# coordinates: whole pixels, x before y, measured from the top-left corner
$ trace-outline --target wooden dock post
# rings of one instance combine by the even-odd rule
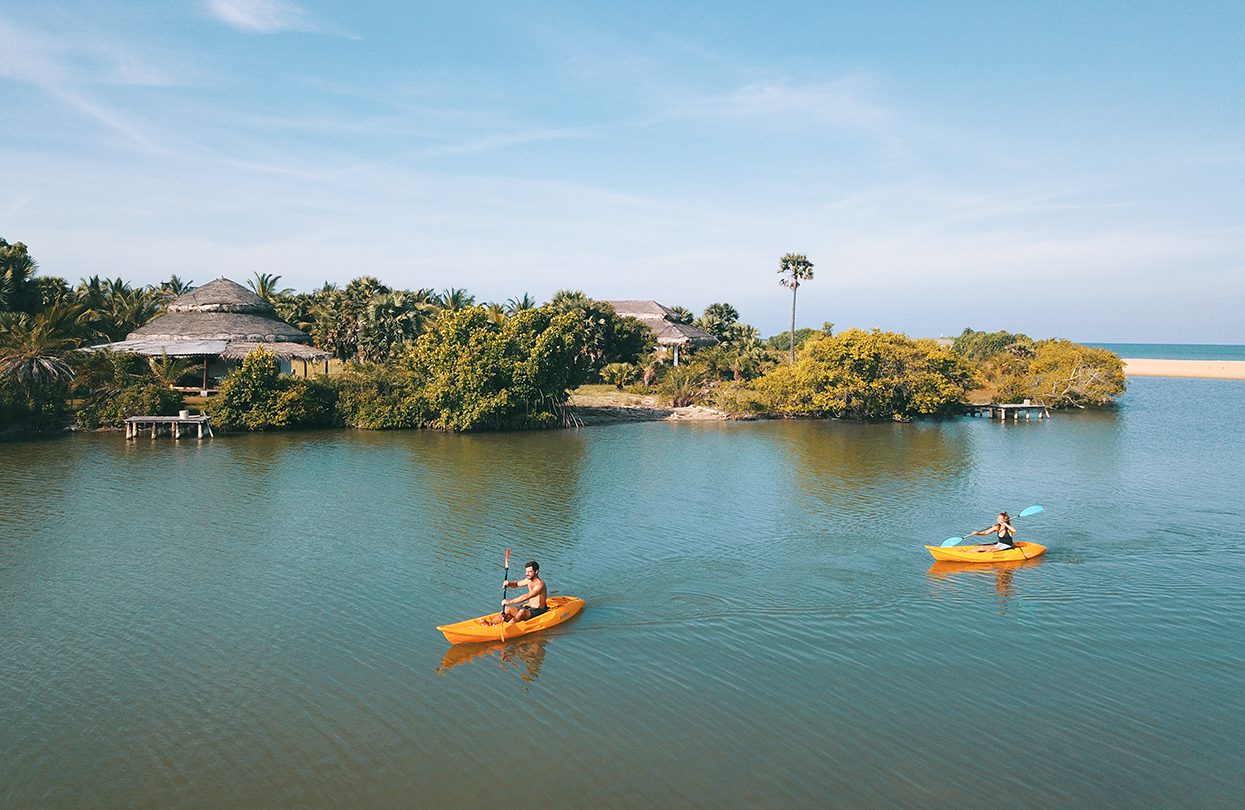
[[[174,439],[182,439],[186,428],[196,427],[198,439],[204,438],[205,433],[210,438],[215,436],[210,425],[210,417],[205,414],[195,416],[140,416],[128,417],[125,421],[125,435],[127,440],[135,440],[150,425],[150,439],[155,439],[164,432]]]

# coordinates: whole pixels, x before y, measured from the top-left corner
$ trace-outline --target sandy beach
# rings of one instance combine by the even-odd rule
[[[1168,377],[1222,379],[1245,380],[1245,361],[1140,359],[1123,358],[1126,376]]]

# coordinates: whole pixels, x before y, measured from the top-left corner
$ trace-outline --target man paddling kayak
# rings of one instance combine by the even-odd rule
[[[983,544],[976,547],[973,551],[980,552],[985,552],[1003,550],[1015,548],[1015,539],[1016,530],[1011,524],[1009,515],[1006,511],[999,513],[996,524],[988,528],[972,533],[967,536],[983,536],[993,534],[997,534],[997,542]]]
[[[525,564],[525,580],[504,581],[503,590],[514,587],[528,587],[527,593],[513,599],[503,599],[502,604],[502,612],[497,616],[491,616],[479,619],[480,623],[491,626],[504,622],[524,621],[544,614],[547,610],[547,584],[539,577],[539,564],[535,560]]]

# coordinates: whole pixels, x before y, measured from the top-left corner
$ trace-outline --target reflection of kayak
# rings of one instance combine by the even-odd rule
[[[975,574],[984,574],[992,572],[1009,572],[1022,568],[1040,565],[1044,560],[1036,555],[1030,559],[1022,560],[986,561],[988,566],[984,566],[980,563],[975,563],[959,561],[947,561],[937,560],[933,562],[927,573],[931,576],[940,578],[962,572],[967,572]]]
[[[974,546],[956,546],[946,547],[925,545],[935,559],[942,561],[968,563],[989,563],[1023,561],[1039,556],[1046,550],[1045,546],[1030,542],[1016,541],[1017,548],[995,551],[977,552]]]
[[[437,675],[443,675],[453,668],[485,658],[498,663],[501,669],[513,671],[523,680],[531,682],[537,678],[551,637],[537,634],[519,638],[515,641],[454,644],[447,648],[441,664],[437,669]]]
[[[584,606],[584,600],[576,597],[567,596],[551,597],[547,600],[548,611],[542,615],[524,622],[513,622],[495,625],[483,625],[477,618],[437,627],[451,644],[481,642],[494,642],[517,637],[544,630],[557,625],[578,614]],[[481,618],[497,615],[493,613]]]

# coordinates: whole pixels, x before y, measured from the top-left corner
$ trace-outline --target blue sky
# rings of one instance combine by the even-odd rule
[[[695,309],[726,300],[767,334],[785,328],[791,304],[774,271],[782,253],[803,252],[816,264],[816,277],[799,291],[801,325],[876,326],[921,335],[955,334],[966,325],[1088,340],[1244,343],[1245,258],[1245,3],[999,4],[770,2],[443,4],[206,0],[142,4],[0,0],[0,104],[0,237],[28,243],[43,272],[76,279],[98,273],[151,284],[174,274],[198,282],[268,271],[298,290],[369,273],[400,287],[466,287],[484,301],[577,287],[598,298],[650,298]]]

